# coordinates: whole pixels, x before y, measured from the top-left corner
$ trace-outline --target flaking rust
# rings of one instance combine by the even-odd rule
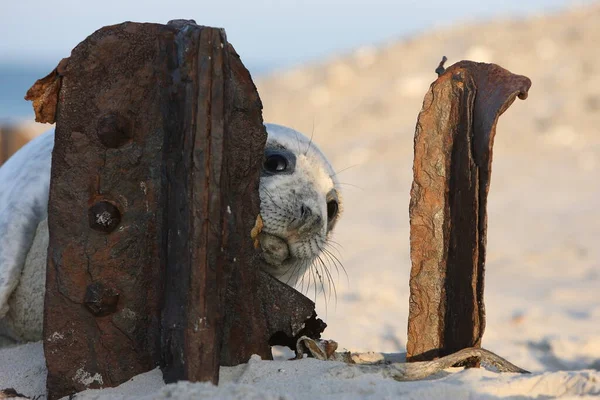
[[[414,142],[414,173],[409,210],[410,224],[411,269],[407,353],[407,361],[426,361],[450,354],[465,348],[480,347],[485,325],[485,313],[483,300],[487,221],[486,205],[490,182],[493,143],[498,119],[517,97],[525,99],[532,82],[527,77],[513,74],[499,65],[461,61],[444,70],[443,61],[436,71],[439,75],[426,94],[416,127]]]
[[[55,122],[60,90],[62,83],[62,76],[68,64],[68,58],[62,59],[57,67],[46,76],[36,81],[26,94],[25,99],[32,101],[35,114],[35,121],[42,123],[50,123],[51,124]]]
[[[259,215],[257,215],[255,224],[251,231],[250,236],[253,242],[254,248],[259,249],[260,247],[259,235],[261,232],[264,226],[262,218],[259,213]]]

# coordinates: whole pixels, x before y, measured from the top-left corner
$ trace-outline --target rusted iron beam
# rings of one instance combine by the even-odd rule
[[[218,382],[219,366],[246,362],[253,353],[270,359],[270,344],[289,342],[303,333],[318,338],[325,325],[315,317],[313,302],[260,270],[260,259],[249,235],[259,213],[258,183],[266,136],[261,113],[262,105],[250,76],[221,29],[197,26],[193,21],[174,21],[167,25],[127,23],[102,28],[83,41],[53,72],[35,84],[27,95],[34,101],[37,120],[56,123],[49,207],[49,245],[45,303],[44,346],[48,369],[47,384],[50,398],[57,398],[89,388],[114,386],[161,364],[166,382],[185,380]]]
[[[86,389],[118,385],[135,375],[153,368],[160,362],[161,287],[165,274],[165,266],[161,259],[165,191],[162,184],[163,148],[170,122],[168,111],[180,105],[160,101],[165,89],[180,90],[171,78],[174,54],[164,51],[158,44],[175,46],[175,30],[161,25],[140,25],[127,23],[98,30],[76,47],[69,58],[62,61],[55,71],[36,83],[27,95],[33,97],[38,120],[56,123],[55,146],[53,151],[49,209],[49,242],[44,325],[44,347],[48,369],[47,385],[50,398],[57,398]]]
[[[451,354],[464,348],[480,346],[485,324],[484,302],[483,298],[487,220],[486,205],[490,182],[493,142],[499,117],[517,97],[525,99],[531,84],[527,77],[515,75],[497,65],[462,61],[444,70],[442,63],[437,70],[439,76],[426,94],[416,127],[414,143],[415,148],[410,206],[410,239],[412,267],[410,277],[410,295],[407,352],[407,361],[424,361]]]

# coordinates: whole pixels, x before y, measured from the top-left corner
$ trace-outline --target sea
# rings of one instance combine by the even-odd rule
[[[49,63],[31,64],[4,64],[0,63],[0,124],[17,122],[25,120],[33,120],[34,114],[31,102],[23,99],[29,88],[34,84],[36,80],[45,76],[57,66]],[[246,65],[253,77],[268,73],[272,69],[268,66],[262,65]]]

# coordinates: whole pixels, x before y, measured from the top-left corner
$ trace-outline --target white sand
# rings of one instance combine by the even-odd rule
[[[257,82],[265,107],[265,120],[293,126],[310,134],[315,125],[315,139],[338,169],[357,165],[339,174],[342,181],[351,185],[345,189],[345,212],[335,235],[350,282],[342,275],[337,283],[337,301],[324,302],[318,294],[318,313],[329,324],[324,336],[355,352],[372,350],[394,353],[405,351],[408,310],[409,242],[408,204],[412,170],[412,142],[416,117],[440,56],[446,54],[452,63],[465,57],[495,62],[517,73],[527,74],[534,82],[528,100],[518,101],[500,119],[495,146],[488,219],[489,223],[485,294],[487,325],[482,345],[533,373],[529,375],[499,374],[483,370],[454,370],[421,382],[397,382],[378,373],[364,373],[356,367],[313,360],[267,362],[254,360],[238,368],[223,368],[220,386],[181,383],[164,387],[158,370],[144,374],[116,389],[88,392],[79,399],[124,398],[319,399],[410,398],[419,399],[538,399],[581,396],[600,396],[600,227],[600,62],[598,54],[600,6],[580,12],[523,22],[498,22],[431,33],[411,42],[394,44],[385,49],[363,49],[350,57]],[[0,387],[12,387],[27,395],[43,394],[45,369],[40,343],[0,351]]]
[[[0,350],[0,389],[13,388],[18,392],[30,396],[45,395],[46,366],[41,342],[25,344]]]
[[[523,398],[543,398],[565,396],[600,395],[600,372],[591,370],[548,372],[529,375],[509,374],[499,374],[481,369],[462,370],[457,368],[441,373],[427,380],[415,382],[398,382],[385,376],[376,369],[368,370],[338,362],[326,362],[310,359],[295,361],[263,361],[254,356],[247,365],[221,368],[221,384],[217,387],[211,384],[182,382],[164,386],[161,371],[157,369],[138,376],[117,388],[91,390],[78,394],[76,398],[82,400],[135,399],[190,399],[194,398],[211,399],[379,399],[391,398],[416,399],[492,399],[512,397]],[[1,352],[0,387],[13,387],[20,393],[31,396],[44,394],[45,370],[41,342],[6,349]]]

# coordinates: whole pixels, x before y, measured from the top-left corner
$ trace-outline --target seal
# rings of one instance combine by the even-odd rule
[[[341,214],[341,192],[334,170],[324,155],[313,142],[304,135],[290,128],[274,124],[265,124],[268,136],[264,154],[259,187],[261,227],[256,236],[264,259],[263,268],[276,278],[293,287],[311,266],[315,267],[313,278],[316,286],[318,278],[323,286],[323,278],[331,279],[325,261],[339,265],[336,257],[327,249],[332,231]],[[40,340],[42,335],[46,259],[48,242],[48,228],[47,224],[51,161],[55,130],[51,129],[28,143],[10,158],[0,169],[0,336],[10,341],[29,341]]]
[[[327,159],[314,142],[299,132],[284,126],[272,124],[265,124],[268,134],[259,188],[261,207],[260,207],[263,226],[258,238],[263,251],[263,256],[267,264],[267,271],[280,280],[294,286],[311,266],[315,267],[314,272],[322,284],[324,279],[331,279],[325,261],[331,261],[337,266],[337,259],[328,249],[331,233],[340,217],[342,209],[342,202],[340,186],[335,172]]]

